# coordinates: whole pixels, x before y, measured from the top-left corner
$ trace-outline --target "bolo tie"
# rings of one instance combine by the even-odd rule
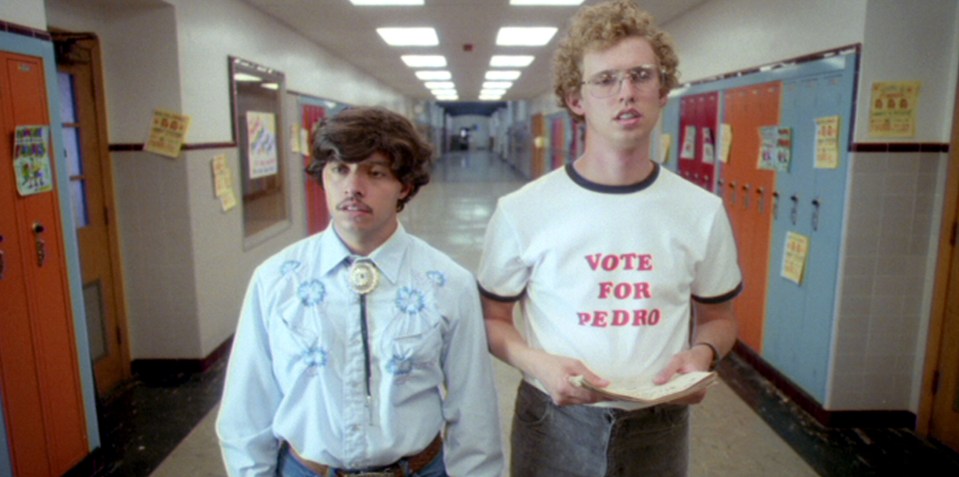
[[[359,258],[352,261],[349,271],[349,280],[351,287],[359,296],[361,334],[363,343],[365,376],[366,380],[366,395],[368,407],[372,415],[371,372],[371,361],[366,306],[366,295],[373,291],[378,285],[379,276],[375,265],[368,258]]]

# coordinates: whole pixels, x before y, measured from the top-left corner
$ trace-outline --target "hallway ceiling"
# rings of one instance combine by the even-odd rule
[[[509,0],[425,0],[425,6],[387,7],[356,7],[347,0],[243,0],[309,38],[325,49],[406,96],[424,100],[434,100],[433,95],[415,75],[414,70],[401,61],[400,56],[407,54],[437,54],[445,56],[461,102],[472,102],[477,100],[492,55],[510,54],[535,55],[532,65],[520,69],[522,74],[501,100],[532,99],[551,90],[550,66],[552,53],[577,7],[509,6]],[[547,45],[540,47],[504,47],[495,45],[498,29],[504,26],[553,26],[560,29]],[[432,27],[436,29],[440,44],[433,47],[393,47],[386,44],[376,32],[379,27]],[[652,13],[661,26],[708,0],[641,0],[640,5]],[[584,4],[595,4],[600,0],[585,0]],[[466,51],[466,44],[472,45],[472,51]]]

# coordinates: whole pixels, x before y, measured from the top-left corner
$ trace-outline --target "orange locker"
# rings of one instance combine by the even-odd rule
[[[39,58],[0,52],[0,129],[0,211],[0,341],[0,379],[11,457],[15,476],[45,476],[62,475],[86,456],[88,447],[71,307],[57,191],[22,196],[18,195],[13,167],[14,129],[20,125],[50,125],[43,60]],[[50,143],[50,161],[53,168],[53,149]]]
[[[722,195],[736,237],[744,280],[744,292],[734,301],[740,324],[740,341],[761,353],[766,306],[771,235],[773,218],[772,214],[776,180],[775,172],[757,168],[761,142],[759,127],[778,125],[780,114],[781,83],[774,82],[728,90],[725,96],[725,122],[731,126],[732,140],[728,163],[724,165],[722,181],[717,184],[717,193]]]

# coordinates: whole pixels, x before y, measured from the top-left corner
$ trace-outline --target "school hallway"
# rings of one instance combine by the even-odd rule
[[[959,475],[959,456],[945,448],[918,438],[911,428],[892,429],[824,428],[741,358],[734,355],[723,361],[719,368],[722,382],[712,387],[705,402],[693,408],[690,476],[764,476]],[[135,381],[114,394],[99,412],[104,444],[90,467],[76,469],[69,475],[186,477],[225,476],[213,427],[226,364],[225,357],[200,374],[178,375],[152,382]],[[525,181],[501,159],[486,151],[448,153],[438,161],[430,184],[423,188],[399,217],[407,230],[444,251],[468,269],[476,271],[485,228],[498,197],[521,186]],[[491,357],[495,368],[501,420],[506,446],[519,373]]]

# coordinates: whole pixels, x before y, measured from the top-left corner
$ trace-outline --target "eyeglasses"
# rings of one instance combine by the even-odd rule
[[[613,70],[600,72],[582,83],[593,98],[601,99],[610,97],[619,93],[624,79],[628,78],[631,84],[640,91],[647,92],[656,88],[660,78],[664,73],[657,65],[645,64],[626,70]]]

